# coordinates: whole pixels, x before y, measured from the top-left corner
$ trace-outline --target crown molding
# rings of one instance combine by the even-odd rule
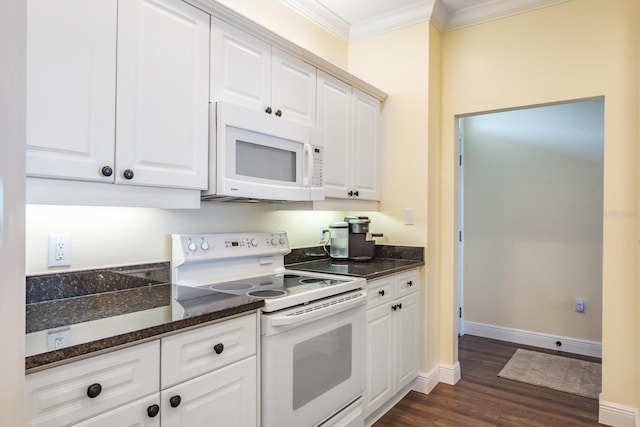
[[[458,10],[448,14],[443,24],[438,25],[439,29],[444,32],[455,30],[487,22],[532,11],[543,8],[567,2],[572,0],[511,0],[507,1],[499,0],[491,0],[479,5]]]
[[[336,15],[316,0],[280,0],[285,4],[293,9],[308,19],[316,23],[343,40],[349,40],[351,25],[338,16]]]
[[[396,10],[391,14],[387,14],[356,23],[351,26],[350,36],[349,40],[353,41],[362,39],[398,29],[421,22],[428,21],[431,19],[432,11],[437,0],[426,0],[415,5]]]
[[[449,13],[439,0],[425,0],[415,5],[400,9],[393,12],[351,25],[336,15],[316,0],[281,0],[282,2],[343,40],[348,41],[358,40],[373,36],[424,21],[431,21],[442,32],[451,31],[555,5],[567,2],[572,0],[488,0],[481,4],[457,10]]]

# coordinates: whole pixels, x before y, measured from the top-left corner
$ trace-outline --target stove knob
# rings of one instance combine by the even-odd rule
[[[285,244],[285,240],[284,237],[280,237],[279,242],[282,246],[283,245]]]
[[[252,241],[250,242],[253,247],[255,247],[259,244],[258,243],[257,239],[254,238],[250,240]]]
[[[192,251],[196,251],[197,249],[197,245],[193,242],[189,242],[188,247],[187,245],[188,249],[188,250]]]
[[[278,242],[277,238],[276,237],[272,237],[271,242],[272,245],[276,245]]]
[[[206,251],[207,250],[209,249],[209,245],[205,240],[201,245],[201,249]]]

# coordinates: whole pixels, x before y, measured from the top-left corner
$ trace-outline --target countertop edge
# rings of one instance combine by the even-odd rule
[[[417,261],[413,264],[390,269],[383,271],[370,274],[363,276],[367,281],[375,279],[394,274],[400,272],[409,270],[424,266],[426,262],[422,261]]]
[[[25,357],[25,374],[52,367],[109,351],[113,351],[121,347],[138,344],[153,339],[158,339],[163,336],[188,328],[204,324],[236,315],[248,313],[264,306],[264,300],[256,300],[251,302],[205,314],[158,325],[106,338],[72,346],[57,350]]]

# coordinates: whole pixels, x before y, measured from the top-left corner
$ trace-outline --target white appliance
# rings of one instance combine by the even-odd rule
[[[173,297],[177,300],[192,298],[195,293],[214,292],[263,298],[265,303],[261,316],[261,427],[364,426],[363,394],[365,389],[366,301],[365,280],[361,278],[287,270],[284,266],[284,254],[291,252],[285,232],[271,233],[235,233],[172,235],[172,271]]]
[[[324,143],[321,131],[261,112],[225,102],[218,102],[211,107],[210,127],[209,174],[208,190],[202,192],[202,200],[226,200],[247,199],[281,201],[304,201],[324,199],[323,176]]]

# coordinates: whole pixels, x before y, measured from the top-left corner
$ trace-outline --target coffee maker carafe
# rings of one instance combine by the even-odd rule
[[[329,226],[330,236],[330,256],[335,259],[345,259],[356,261],[363,261],[372,259],[375,254],[375,242],[372,237],[382,237],[382,233],[369,233],[369,229],[370,219],[365,216],[346,216],[342,222],[337,222]]]

